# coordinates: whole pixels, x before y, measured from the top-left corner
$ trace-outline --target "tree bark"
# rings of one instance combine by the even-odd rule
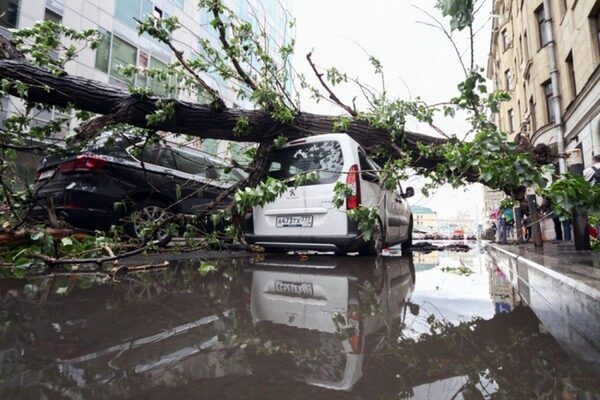
[[[291,140],[315,134],[332,132],[335,117],[302,112],[297,115],[293,123],[284,125],[275,122],[267,112],[259,110],[226,109],[214,109],[209,106],[175,100],[173,117],[150,127],[147,123],[146,116],[156,110],[158,97],[143,97],[131,94],[120,87],[81,77],[64,74],[57,76],[42,68],[33,65],[23,60],[1,59],[0,64],[0,78],[20,81],[30,86],[26,94],[26,100],[49,105],[63,107],[70,105],[82,110],[104,115],[118,112],[122,121],[135,126],[207,138],[247,142],[259,142],[282,135]],[[368,148],[379,145],[392,149],[392,144],[399,145],[403,140],[413,155],[417,166],[429,167],[436,164],[434,160],[429,160],[419,157],[415,142],[429,144],[442,143],[446,140],[412,132],[407,132],[393,142],[388,132],[370,127],[366,121],[352,121],[346,132],[359,143]],[[246,134],[237,136],[233,132],[237,121],[244,116],[251,124]],[[17,90],[12,90],[10,94],[21,97]]]

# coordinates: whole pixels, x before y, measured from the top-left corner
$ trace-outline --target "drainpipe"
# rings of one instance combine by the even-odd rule
[[[549,38],[548,49],[548,60],[550,69],[553,94],[551,101],[555,116],[556,138],[559,156],[558,162],[559,164],[559,171],[562,175],[567,171],[565,158],[564,129],[562,121],[562,116],[560,102],[560,86],[556,58],[555,42],[553,37],[551,11],[550,4],[550,0],[543,0],[543,4],[545,21],[542,28],[546,30],[547,37]]]

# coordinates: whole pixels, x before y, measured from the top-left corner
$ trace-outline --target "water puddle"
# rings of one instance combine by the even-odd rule
[[[213,271],[198,261],[178,262],[170,269],[127,274],[114,283],[98,276],[54,276],[15,281],[0,281],[0,399],[57,398],[184,398],[279,399],[375,399],[384,398],[451,399],[598,398],[600,389],[599,360],[583,359],[536,317],[534,310],[524,305],[505,268],[501,267],[481,249],[465,253],[447,252],[416,253],[411,257],[357,257],[261,255],[249,260],[219,261]]]

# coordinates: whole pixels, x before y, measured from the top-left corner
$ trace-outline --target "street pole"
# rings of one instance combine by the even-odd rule
[[[576,250],[591,250],[591,245],[588,227],[588,221],[587,214],[581,210],[573,209],[572,212],[572,223],[574,243]],[[576,176],[583,176],[583,170],[584,170],[582,154],[580,149],[572,149],[567,154],[567,163],[569,172]]]
[[[515,226],[515,234],[517,238],[516,244],[522,244],[524,241],[522,235],[522,214],[520,206],[516,207],[514,207],[513,216],[514,214]]]
[[[543,0],[544,19],[545,18],[542,28],[545,30],[548,40],[546,45],[548,49],[548,60],[551,80],[552,90],[551,105],[555,118],[556,142],[557,142],[559,173],[563,174],[567,171],[566,163],[563,157],[565,152],[564,131],[560,99],[561,99],[560,85],[557,66],[556,48],[552,26],[553,22],[551,12],[550,0]]]

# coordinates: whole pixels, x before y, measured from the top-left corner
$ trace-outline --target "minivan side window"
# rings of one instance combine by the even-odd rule
[[[275,152],[272,158],[269,168],[269,176],[280,180],[289,179],[288,184],[293,185],[291,178],[299,174],[312,171],[318,172],[318,179],[305,183],[305,185],[326,184],[335,182],[339,177],[342,170],[344,161],[340,144],[336,141],[326,141],[322,142],[306,143],[294,146],[283,148]]]
[[[371,182],[375,182],[375,183],[379,182],[379,178],[377,172],[373,170],[377,169],[373,165],[367,158],[362,151],[359,151],[359,159],[361,174],[362,179]]]

